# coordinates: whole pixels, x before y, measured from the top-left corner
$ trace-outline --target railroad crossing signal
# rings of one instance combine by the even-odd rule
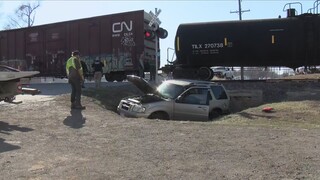
[[[159,38],[164,39],[168,36],[168,34],[167,30],[166,30],[162,28],[158,28],[156,32],[156,34]]]
[[[145,39],[149,40],[153,40],[155,38],[155,34],[153,30],[147,29],[144,31],[144,35]]]
[[[157,28],[161,23],[161,22],[158,17],[161,12],[161,9],[157,10],[159,9],[155,8],[155,14],[151,11],[150,10],[149,14],[152,18],[149,23],[149,25],[151,28],[153,24],[156,23],[156,29],[154,30],[157,30]]]
[[[159,28],[159,26],[161,23],[161,22],[158,18],[159,14],[161,13],[161,9],[157,10],[159,9],[155,8],[155,14],[151,11],[150,10],[149,14],[151,17],[152,18],[149,23],[149,27],[150,27],[154,30],[151,30],[151,33],[150,33],[147,31],[145,31],[145,36],[154,38],[155,36],[155,48],[156,52],[155,57],[156,65],[155,70],[158,72],[158,61],[159,63],[158,55],[159,57],[158,50],[158,38],[159,38],[163,39],[167,37],[168,33],[165,29],[161,28]],[[155,77],[155,82],[158,83],[158,73],[157,74],[156,72]],[[154,28],[152,28],[153,26],[154,25],[155,25]]]

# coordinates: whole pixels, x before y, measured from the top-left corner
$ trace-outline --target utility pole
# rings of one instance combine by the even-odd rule
[[[249,10],[242,10],[241,5],[242,0],[238,0],[238,4],[239,10],[237,11],[230,11],[230,13],[238,13],[239,15],[239,20],[242,20],[242,13],[249,12],[250,12],[250,8]]]
[[[239,15],[239,19],[241,22],[242,18],[242,13],[246,12],[250,12],[250,8],[249,10],[242,10],[241,5],[242,0],[238,0],[238,4],[239,10],[237,11],[230,11],[230,13],[238,13]],[[244,69],[242,65],[241,68],[241,80],[244,80]]]

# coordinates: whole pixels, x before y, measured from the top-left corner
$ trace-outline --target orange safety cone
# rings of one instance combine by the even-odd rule
[[[261,110],[264,112],[272,112],[274,109],[275,108],[269,107],[265,107]]]

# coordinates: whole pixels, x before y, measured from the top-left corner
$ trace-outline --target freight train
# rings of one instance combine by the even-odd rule
[[[295,69],[302,66],[311,66],[320,65],[320,18],[319,14],[312,13],[296,14],[294,9],[288,9],[286,18],[252,20],[213,22],[181,24],[177,30],[175,40],[175,51],[177,59],[170,66],[164,67],[173,71],[173,78],[184,78],[210,80],[214,76],[210,67],[215,66],[246,67],[255,67],[259,66],[263,67],[274,66],[280,67],[283,66]]]
[[[125,79],[127,74],[137,74],[142,71],[149,71],[150,64],[155,63],[156,48],[155,39],[145,39],[145,31],[152,29],[154,27],[148,27],[152,17],[143,10],[135,11],[74,20],[43,25],[26,28],[0,31],[0,64],[10,65],[14,63],[14,67],[22,70],[33,70],[40,71],[40,76],[54,76],[63,77],[66,75],[65,68],[65,62],[70,57],[72,50],[80,50],[81,58],[87,65],[89,72],[92,72],[91,64],[97,59],[105,63],[104,71],[106,80],[111,81],[121,81]],[[142,61],[139,61],[141,54],[144,54]]]

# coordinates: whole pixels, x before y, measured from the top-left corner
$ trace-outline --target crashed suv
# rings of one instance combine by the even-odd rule
[[[151,85],[145,80],[137,76],[129,75],[127,79],[140,89],[145,95],[127,97],[121,100],[117,108],[119,114],[128,117],[140,117],[154,119],[163,119],[167,120],[171,119],[180,120],[209,120],[225,113],[229,113],[229,107],[230,99],[223,85],[207,81],[187,80],[168,80],[161,83],[157,88]]]

